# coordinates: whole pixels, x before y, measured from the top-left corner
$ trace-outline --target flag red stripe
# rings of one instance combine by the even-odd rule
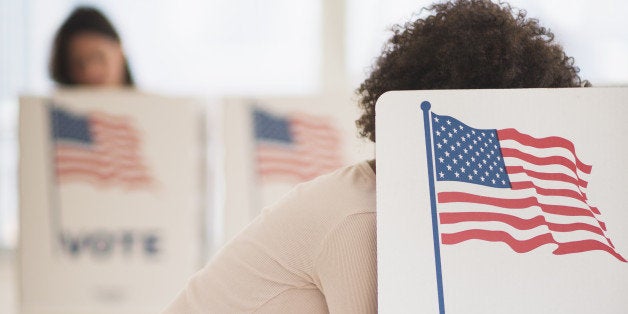
[[[273,165],[274,166],[280,166],[284,168],[291,168],[300,169],[304,170],[312,168],[322,168],[337,167],[340,165],[337,161],[330,160],[315,162],[308,160],[298,158],[290,157],[280,157],[276,158],[264,157],[259,157],[257,162],[264,163],[260,167],[260,169],[264,169],[267,166]]]
[[[94,177],[101,181],[111,182],[115,181],[132,182],[149,182],[150,178],[146,176],[141,174],[137,175],[132,175],[116,173],[106,173],[95,171],[91,171],[84,169],[65,169],[59,171],[58,174],[64,177]]]
[[[147,170],[140,162],[139,157],[135,158],[126,158],[118,156],[118,158],[112,158],[115,156],[92,156],[95,154],[75,155],[56,154],[57,162],[57,167],[70,166],[74,164],[100,168],[123,168],[128,169]]]
[[[550,181],[559,181],[569,183],[585,188],[588,186],[588,182],[582,179],[575,178],[566,174],[560,173],[553,173],[539,172],[528,169],[526,169],[522,166],[506,166],[506,170],[509,175],[523,173],[531,177],[538,179]]]
[[[124,166],[124,165],[99,167],[99,165],[95,165],[86,161],[85,163],[72,163],[60,164],[57,168],[57,172],[61,173],[69,171],[87,171],[97,173],[110,173],[115,174],[119,173],[119,176],[123,176],[127,173],[145,173],[143,167]]]
[[[335,132],[330,129],[317,129],[313,130],[302,125],[295,123],[290,129],[293,135],[300,136],[308,136],[311,138],[316,138],[327,141],[338,142],[338,138],[335,136]]]
[[[130,133],[136,133],[136,129],[131,126],[131,120],[126,117],[120,116],[114,116],[109,114],[101,113],[91,113],[89,120],[97,126],[113,129],[127,130]]]
[[[296,174],[297,173],[302,173],[301,177],[311,178],[321,174],[329,172],[336,169],[341,166],[338,158],[317,158],[317,156],[307,156],[305,159],[298,155],[283,152],[279,152],[276,154],[261,154],[257,156],[258,166],[258,170],[260,174],[266,176],[272,174],[272,172],[279,172],[282,176],[288,173]]]
[[[470,240],[481,240],[493,242],[502,242],[508,245],[516,252],[523,253],[531,251],[543,245],[551,243],[556,243],[554,239],[550,233],[542,234],[527,240],[518,240],[516,239],[506,232],[502,231],[486,230],[471,229],[455,233],[443,233],[441,236],[442,243],[447,245],[459,243]]]
[[[101,162],[90,160],[80,160],[72,162],[62,161],[58,162],[57,167],[58,170],[75,169],[85,169],[94,168],[98,170],[93,170],[91,171],[106,172],[146,172],[147,168],[142,165],[137,165],[133,163],[121,163],[113,164],[105,162]]]
[[[586,203],[586,198],[582,194],[577,192],[573,190],[565,189],[548,189],[539,187],[530,181],[525,181],[523,182],[511,182],[511,189],[515,190],[534,189],[537,194],[545,196],[560,196],[573,198],[581,201]]]
[[[315,148],[309,147],[308,148],[304,147],[293,148],[287,146],[277,145],[259,144],[257,147],[258,151],[258,155],[265,156],[278,156],[290,158],[299,159],[335,160],[339,158],[339,154],[338,150],[324,149]]]
[[[511,188],[514,190],[521,190],[531,188],[535,189],[536,193],[540,195],[547,196],[558,196],[567,197],[579,200],[588,206],[591,211],[595,214],[599,215],[601,214],[597,208],[592,206],[588,205],[586,196],[580,193],[573,190],[565,189],[549,189],[543,188],[536,186],[531,180],[526,182],[511,182]]]
[[[141,157],[137,154],[130,152],[121,151],[119,152],[110,152],[88,151],[77,149],[65,149],[57,151],[56,156],[57,160],[63,162],[80,162],[86,160],[91,160],[95,162],[106,164],[127,163],[134,163],[139,165]]]
[[[332,132],[335,132],[335,127],[329,123],[328,119],[321,117],[314,116],[306,114],[296,114],[291,117],[292,121],[296,123],[295,125],[300,125],[309,129],[314,130],[324,130]]]
[[[619,260],[623,262],[628,262],[623,256],[618,253],[612,248],[600,242],[593,240],[583,240],[579,241],[564,243],[559,243],[559,247],[552,253],[559,255],[577,253],[586,252],[584,251],[600,250],[608,252]]]
[[[582,172],[591,173],[592,166],[586,164],[580,161],[576,153],[574,144],[570,141],[564,138],[554,136],[543,138],[536,138],[526,134],[521,133],[515,129],[510,128],[508,129],[498,130],[497,132],[499,140],[514,140],[524,145],[539,148],[553,148],[560,147],[569,150],[575,159],[578,167]]]
[[[489,197],[460,192],[438,192],[438,203],[453,203],[457,202],[466,203],[472,203],[496,206],[499,207],[513,209],[521,209],[536,206],[540,207],[543,212],[569,216],[585,216],[594,217],[594,215],[588,210],[576,207],[560,205],[553,205],[540,203],[536,197],[531,197],[516,199],[506,199]]]
[[[79,181],[86,182],[95,186],[101,187],[105,187],[114,184],[121,186],[127,189],[135,189],[144,188],[148,186],[152,183],[152,179],[150,177],[148,180],[126,181],[110,181],[102,180],[96,177],[91,175],[77,174],[68,174],[63,177],[59,177],[59,183],[67,183]]]
[[[134,135],[129,135],[117,132],[112,132],[108,130],[107,131],[101,130],[93,130],[92,136],[95,142],[108,143],[120,143],[124,145],[131,146],[139,146],[141,142],[139,138]]]
[[[78,169],[90,169],[91,171],[104,173],[107,172],[113,172],[146,173],[147,168],[143,165],[133,161],[125,161],[119,160],[114,163],[107,161],[100,161],[95,159],[85,158],[81,159],[77,158],[71,160],[61,159],[57,161],[57,170]]]
[[[452,224],[461,222],[476,221],[490,222],[489,221],[505,223],[519,230],[528,230],[543,226],[547,226],[549,230],[563,232],[568,232],[581,230],[596,233],[606,238],[606,236],[601,228],[585,223],[576,223],[560,224],[546,221],[545,217],[540,215],[529,219],[525,219],[519,217],[501,213],[479,212],[457,212],[455,213],[440,213],[439,216],[441,224]]]
[[[519,159],[533,164],[542,166],[553,165],[561,165],[569,169],[579,178],[577,174],[577,170],[576,166],[573,161],[561,156],[540,157],[525,153],[517,149],[512,148],[508,148],[502,147],[501,150],[504,158],[511,157]],[[588,174],[591,172],[584,172]]]
[[[550,233],[543,234],[527,240],[517,240],[506,232],[502,231],[484,230],[473,229],[455,233],[441,235],[441,240],[443,244],[455,244],[470,240],[481,240],[493,242],[502,242],[506,244],[516,252],[521,253],[526,253],[546,244],[557,244],[558,246],[552,253],[558,255],[587,252],[585,251],[600,250],[605,251],[612,255],[619,260],[623,262],[627,262],[625,258],[619,254],[612,248],[598,241],[592,240],[586,240],[563,243],[556,242]]]
[[[259,168],[260,170],[275,169],[294,169],[294,171],[309,172],[314,170],[311,169],[322,169],[326,171],[331,170],[337,168],[341,165],[334,161],[329,161],[314,163],[304,160],[296,158],[259,158],[258,161],[260,163]]]
[[[63,139],[56,139],[57,146],[66,146],[87,148],[86,144],[92,146],[88,149],[94,150],[99,149],[103,150],[103,147],[108,148],[118,148],[125,151],[130,150],[139,150],[139,143],[127,140],[123,138],[97,135],[94,135],[94,142],[91,144],[77,143],[76,141]]]
[[[305,176],[309,177],[313,174],[321,173],[319,171],[328,171],[334,170],[338,167],[333,167],[329,166],[325,167],[319,167],[313,166],[298,168],[300,167],[288,167],[278,164],[271,164],[263,166],[259,170],[260,172],[269,173],[275,172],[275,171],[279,172],[290,173],[301,173]]]
[[[267,159],[269,158],[261,159],[261,158],[257,161],[264,164],[259,165],[259,170],[272,169],[295,169],[295,171],[299,171],[303,172],[312,171],[311,169],[322,169],[326,171],[335,169],[341,166],[341,164],[332,161],[328,161],[324,163],[318,163],[316,164],[307,162],[302,160],[294,159]]]

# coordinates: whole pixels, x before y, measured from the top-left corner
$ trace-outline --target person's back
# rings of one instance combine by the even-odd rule
[[[375,199],[375,167],[372,161],[354,165],[300,186],[282,200],[268,209],[215,256],[210,263],[191,280],[165,313],[236,313],[245,312],[306,313],[328,312],[337,313],[377,313],[377,297]],[[575,87],[581,85],[578,70],[558,45],[552,41],[553,35],[520,12],[513,12],[507,4],[496,4],[487,0],[458,0],[435,5],[429,8],[431,15],[394,29],[394,34],[370,74],[358,90],[363,116],[356,122],[361,135],[375,142],[375,102],[384,92],[392,90],[491,88]],[[298,288],[309,289],[307,294],[292,295]],[[327,225],[331,220],[339,223]]]
[[[267,208],[243,231],[221,250],[213,260],[190,282],[188,287],[170,308],[168,312],[181,313],[241,313],[245,312],[266,313],[325,313],[329,312],[352,313],[371,313],[376,311],[375,258],[375,174],[365,161],[297,186],[279,202]]]

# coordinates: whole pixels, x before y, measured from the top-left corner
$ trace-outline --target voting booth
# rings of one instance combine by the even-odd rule
[[[19,303],[22,313],[156,313],[167,305],[185,285],[187,279],[230,239],[252,221],[264,207],[276,201],[296,185],[350,164],[374,157],[374,145],[357,137],[354,122],[360,113],[350,95],[262,98],[233,97],[206,99],[168,97],[134,91],[89,89],[61,91],[50,97],[22,97],[20,103],[20,202]]]
[[[374,155],[374,145],[358,137],[354,122],[359,116],[359,110],[349,93],[340,95],[289,97],[269,97],[253,98],[233,97],[221,99],[218,114],[212,115],[211,125],[220,125],[220,134],[216,140],[216,145],[220,147],[222,159],[215,168],[222,173],[217,176],[224,179],[223,203],[225,211],[213,221],[220,224],[223,232],[214,238],[220,243],[216,247],[227,241],[245,227],[260,213],[262,209],[278,200],[296,185],[350,164],[367,159],[372,159]]]
[[[626,141],[628,108],[628,88],[571,88],[559,89],[409,91],[389,92],[381,96],[376,105],[377,147],[377,196],[379,311],[385,313],[624,313],[628,307],[628,208],[625,198],[628,188],[625,179],[628,170]]]
[[[19,170],[20,186],[19,300],[20,313],[157,313],[170,302],[192,274],[202,266],[205,243],[204,216],[206,200],[204,108],[202,102],[194,99],[165,97],[132,91],[78,90],[60,92],[51,97],[22,97],[20,101],[20,165]]]

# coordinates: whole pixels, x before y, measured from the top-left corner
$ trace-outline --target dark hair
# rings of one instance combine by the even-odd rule
[[[588,81],[582,81],[578,75],[579,69],[574,66],[573,58],[566,56],[561,46],[554,42],[554,36],[548,29],[541,27],[536,19],[526,19],[526,11],[515,11],[506,3],[497,4],[487,0],[455,0],[433,5],[425,9],[432,14],[425,18],[393,27],[393,33],[373,67],[370,75],[356,91],[363,114],[356,122],[360,135],[375,142],[375,103],[384,92],[395,90],[517,88],[568,87],[589,86]]]
[[[87,32],[100,34],[120,43],[120,38],[116,30],[107,18],[97,9],[90,7],[77,7],[64,22],[58,30],[55,37],[53,45],[49,68],[51,76],[57,83],[67,85],[76,85],[69,75],[68,56],[68,47],[72,37],[78,34]],[[134,82],[128,63],[125,57],[125,79],[124,84],[130,86],[134,86]]]

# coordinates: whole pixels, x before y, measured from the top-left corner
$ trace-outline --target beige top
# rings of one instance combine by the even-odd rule
[[[193,277],[164,313],[361,313],[377,313],[377,303],[375,184],[375,174],[366,161],[362,162],[297,186],[277,203],[264,209],[256,219],[232,240],[224,246],[208,264]]]

